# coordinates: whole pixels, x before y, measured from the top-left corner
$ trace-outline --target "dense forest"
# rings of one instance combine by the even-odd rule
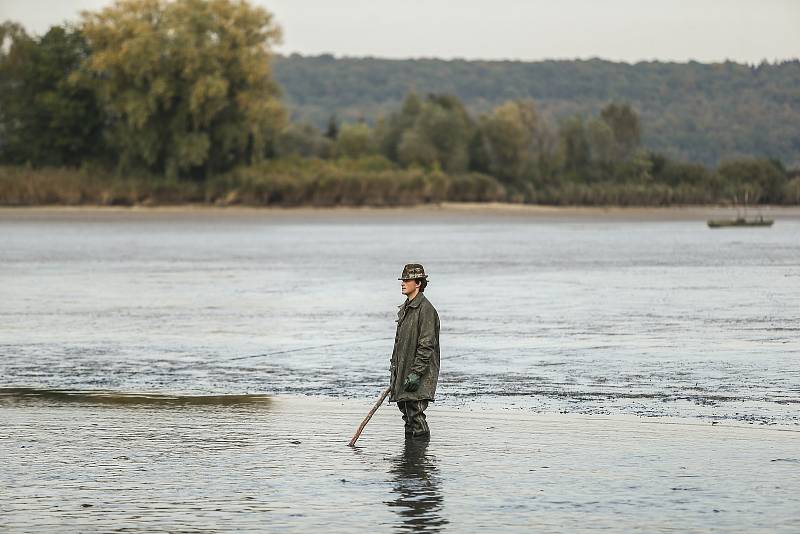
[[[600,60],[539,62],[439,60],[435,59],[395,60],[368,58],[335,58],[329,55],[310,57],[293,55],[274,59],[274,75],[284,91],[286,101],[295,118],[322,126],[332,114],[348,122],[363,119],[371,122],[395,109],[409,91],[452,94],[459,97],[470,111],[477,114],[484,113],[508,100],[533,99],[543,115],[557,122],[577,115],[587,117],[596,114],[610,102],[630,103],[642,118],[644,146],[674,158],[713,166],[723,160],[744,157],[764,157],[780,159],[789,166],[800,166],[800,61],[751,66],[729,62],[720,64],[646,62],[633,65]]]
[[[639,67],[600,62],[488,63],[428,61],[336,60],[332,58],[276,58],[271,51],[281,32],[271,13],[245,1],[221,0],[121,0],[99,12],[85,12],[79,24],[55,26],[39,37],[10,21],[0,25],[0,205],[63,204],[154,204],[196,202],[223,205],[393,205],[449,201],[503,201],[566,205],[655,205],[729,203],[744,200],[777,204],[800,204],[800,175],[785,163],[797,163],[797,62],[751,68],[738,65],[647,65],[666,74],[642,77]],[[663,150],[653,140],[653,124],[666,132]],[[696,157],[668,144],[669,134],[681,140]],[[715,121],[736,124],[718,132],[707,125]],[[676,125],[693,123],[692,137]],[[774,120],[761,131],[752,124]],[[775,149],[780,136],[786,153]],[[661,105],[657,113],[648,102]]]

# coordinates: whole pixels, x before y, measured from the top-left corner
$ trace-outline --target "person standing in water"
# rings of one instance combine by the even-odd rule
[[[400,307],[398,314],[396,335],[390,368],[391,402],[396,402],[403,415],[406,438],[427,439],[431,436],[424,412],[430,402],[434,401],[440,366],[439,319],[437,311],[424,294],[429,279],[421,264],[406,264],[400,277],[402,293],[406,296],[406,301]]]

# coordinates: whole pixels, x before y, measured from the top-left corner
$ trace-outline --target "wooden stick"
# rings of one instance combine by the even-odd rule
[[[353,436],[349,443],[349,447],[354,447],[357,440],[360,436],[363,430],[373,415],[381,405],[385,399],[389,394],[391,390],[391,387],[387,387],[383,392],[373,407],[364,419]]]

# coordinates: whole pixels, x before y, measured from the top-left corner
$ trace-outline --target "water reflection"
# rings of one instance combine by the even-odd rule
[[[440,532],[448,522],[441,514],[443,499],[440,488],[441,483],[434,455],[427,453],[428,441],[406,439],[403,452],[394,459],[390,472],[394,477],[394,491],[398,497],[386,503],[399,517],[402,521],[395,529],[400,532]]]

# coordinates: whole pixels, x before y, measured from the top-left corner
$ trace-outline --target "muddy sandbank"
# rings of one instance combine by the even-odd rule
[[[162,221],[188,219],[259,219],[279,221],[307,220],[317,222],[326,220],[337,221],[368,219],[375,222],[403,220],[409,218],[454,221],[468,221],[510,218],[548,221],[593,220],[626,221],[702,221],[712,218],[734,217],[738,213],[733,207],[717,206],[646,207],[599,207],[555,206],[503,203],[448,203],[402,207],[258,207],[236,206],[217,207],[200,204],[190,204],[170,206],[58,206],[0,207],[0,222],[39,220],[47,221],[104,220],[137,220],[146,219]],[[760,216],[777,219],[800,219],[800,206],[763,206],[748,208],[747,217]]]
[[[65,530],[191,531],[195,530],[289,532],[352,532],[355,524],[370,532],[473,532],[479,530],[511,532],[617,531],[636,532],[664,531],[793,532],[800,521],[797,430],[624,417],[529,414],[496,409],[428,409],[433,436],[429,443],[404,440],[399,413],[392,404],[381,407],[354,449],[345,445],[373,399],[343,400],[279,396],[268,403],[248,405],[124,406],[29,399],[3,402],[4,474],[11,490],[0,494],[5,526],[12,531],[45,532],[57,527]]]

